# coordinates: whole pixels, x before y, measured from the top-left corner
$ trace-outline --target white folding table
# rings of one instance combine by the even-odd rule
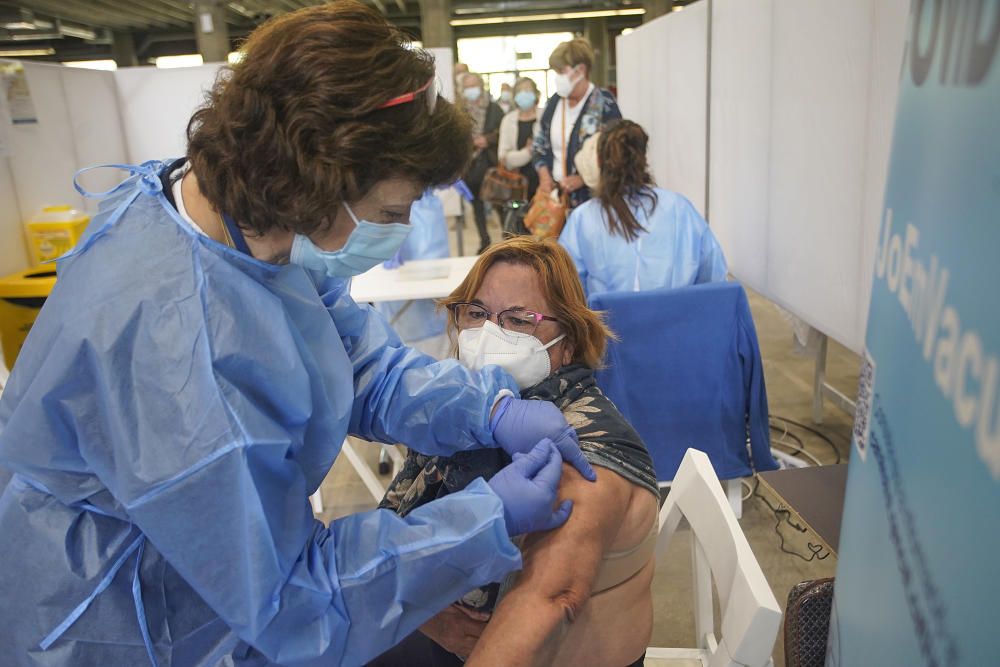
[[[476,261],[476,256],[407,261],[401,268],[389,270],[380,265],[352,279],[351,296],[357,303],[374,303],[388,301],[404,301],[411,302],[415,300],[441,298],[450,294],[465,278]],[[342,451],[375,500],[380,502],[386,489],[347,438],[343,444]],[[318,490],[311,498],[315,513],[322,513],[322,502]],[[396,464],[401,463],[401,458],[395,448],[385,448],[382,453],[388,452]]]

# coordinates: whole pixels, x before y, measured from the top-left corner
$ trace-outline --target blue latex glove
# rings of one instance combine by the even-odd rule
[[[564,461],[578,470],[584,478],[590,481],[596,481],[596,474],[585,458],[579,446],[575,430],[567,424],[560,410],[551,402],[540,400],[526,400],[504,397],[496,408],[490,423],[495,440],[501,448],[513,457],[517,453],[525,453],[532,450],[538,441],[545,438],[550,439]]]
[[[459,179],[454,183],[452,185],[459,193],[464,199],[471,202],[474,198],[473,194],[467,184],[463,180]]]
[[[562,471],[560,454],[550,439],[546,438],[537,443],[527,454],[515,453],[513,462],[498,472],[488,483],[503,502],[505,523],[508,533],[511,537],[525,533],[549,530],[559,527],[569,518],[573,501],[566,499],[554,512],[552,507],[557,498],[557,490]]]
[[[399,250],[393,255],[393,257],[387,260],[383,264],[383,268],[390,270],[397,269],[403,265],[404,261]]]

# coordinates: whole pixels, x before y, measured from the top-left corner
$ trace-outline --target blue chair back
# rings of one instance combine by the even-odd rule
[[[596,374],[599,386],[637,430],[649,449],[660,481],[672,480],[688,446],[707,453],[720,479],[729,479],[779,467],[770,452],[767,398],[757,337],[746,295],[740,283],[720,282],[673,289],[595,294],[589,301],[592,308],[606,312],[608,324],[621,340],[610,343],[605,368]]]

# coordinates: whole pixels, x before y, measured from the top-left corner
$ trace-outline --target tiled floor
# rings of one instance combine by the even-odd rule
[[[774,305],[758,295],[750,294],[750,300],[762,351],[771,414],[811,425],[813,358],[795,351],[790,325]],[[758,495],[745,500],[741,525],[771,587],[783,608],[789,588],[800,581],[835,575],[836,563],[835,556],[805,561],[811,554],[806,544],[808,539],[787,523],[781,522]],[[651,645],[667,647],[694,646],[689,532],[683,529],[658,564],[654,585],[655,624]],[[326,508],[322,517],[326,521],[350,513],[373,508],[374,501],[348,464],[340,457],[321,488]],[[846,463],[852,418],[827,403],[823,426],[816,427],[834,442],[836,452],[821,438],[797,429],[792,430],[806,443],[807,451],[826,463],[834,463],[838,456]],[[831,341],[828,355],[827,380],[849,396],[854,394],[857,377],[858,358],[853,353]],[[478,240],[470,217],[465,236],[465,248],[470,251]],[[378,447],[362,444],[357,449],[375,466]],[[784,665],[780,633],[774,649],[774,665]],[[494,239],[500,238],[494,221],[491,232]]]

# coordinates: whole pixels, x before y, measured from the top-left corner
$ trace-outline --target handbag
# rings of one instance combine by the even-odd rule
[[[539,190],[534,197],[530,208],[524,219],[524,226],[537,238],[558,238],[565,224],[568,208],[568,194],[562,191],[557,200],[553,195],[544,193]],[[566,104],[563,102],[562,148],[563,174],[568,173],[567,156],[566,125]]]
[[[533,199],[529,210],[524,219],[524,225],[531,234],[538,238],[558,238],[565,224],[568,204],[568,197],[564,192],[557,200],[550,194],[538,191]]]
[[[528,182],[526,177],[519,173],[498,165],[487,170],[480,189],[479,199],[488,203],[501,205],[514,201],[523,201],[527,199]]]
[[[830,578],[802,582],[793,587],[789,592],[784,623],[784,634],[785,656],[787,667],[823,667],[825,661],[834,587],[834,580]]]

